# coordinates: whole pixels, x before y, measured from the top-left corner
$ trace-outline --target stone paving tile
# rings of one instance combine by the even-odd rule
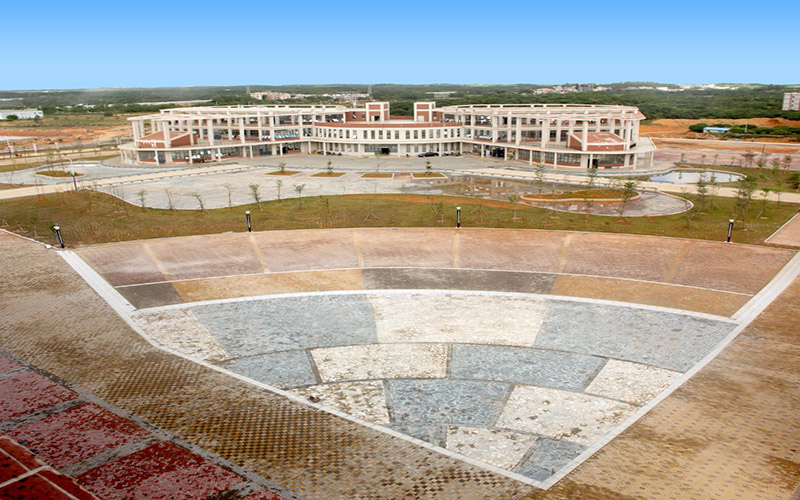
[[[286,388],[317,384],[316,378],[305,350],[291,350],[264,354],[256,356],[233,359],[220,365],[233,372],[263,383],[280,388]]]
[[[507,230],[463,230],[459,231],[459,254],[461,267],[467,268],[554,272],[559,270],[559,256],[565,240],[570,233],[553,231]]]
[[[723,316],[731,316],[743,306],[752,296],[659,283],[624,280],[587,276],[558,275],[555,280],[551,293],[555,295],[578,297],[634,303],[691,311]]]
[[[26,448],[7,436],[4,435],[0,437],[0,457],[2,457],[3,468],[0,471],[5,481],[27,471],[37,469],[45,464]]]
[[[216,276],[237,275],[259,273],[264,270],[250,242],[248,233],[231,233],[227,234],[205,235],[153,240],[146,243],[153,257],[171,280],[202,278]],[[188,260],[185,256],[192,256]]]
[[[439,293],[434,292],[422,294],[368,294],[369,303],[373,306],[377,330],[377,335],[381,342],[444,342],[516,345],[529,346],[534,343],[547,310],[547,302],[534,297],[496,296],[492,295]],[[430,310],[430,314],[422,313]]]
[[[538,437],[527,434],[523,434],[495,429],[460,427],[447,427],[446,448],[450,450],[504,469],[511,470],[519,463],[527,452],[537,441]]]
[[[264,274],[215,278],[174,282],[174,286],[184,301],[189,302],[264,295],[345,290],[360,290],[364,289],[361,270],[355,269],[337,270]]]
[[[360,267],[355,247],[355,241],[352,230],[348,229],[338,230],[303,230],[300,239],[297,231],[272,231],[253,233],[254,243],[261,255],[263,260],[268,263],[269,270],[273,272],[284,271],[305,271],[321,269],[343,269]]]
[[[142,241],[100,245],[86,248],[78,249],[76,253],[113,286],[159,282],[167,280],[157,266],[145,251]]]
[[[496,427],[543,435],[555,439],[565,440],[588,446],[607,433],[631,414],[636,408],[627,404],[603,398],[572,392],[537,387],[519,386],[514,389],[505,406]]]
[[[168,309],[156,311],[138,311],[131,316],[151,338],[160,344],[199,359],[211,361],[222,361],[231,357],[190,309]]]
[[[439,344],[392,344],[386,345],[346,346],[315,349],[310,351],[323,382],[334,382],[348,380],[371,379],[424,378],[442,378],[446,376],[447,366],[447,346]]]
[[[74,497],[78,500],[90,500],[98,498],[93,495],[77,484],[74,479],[66,475],[50,470],[43,470],[38,475]]]
[[[71,495],[67,494],[58,486],[41,474],[34,474],[14,482],[4,487],[0,488],[0,497],[4,500],[30,500],[34,499],[49,500],[73,500],[77,498],[81,500],[96,498],[94,496],[88,495]],[[76,489],[76,494],[80,491]]]
[[[48,380],[40,375],[30,371],[26,371],[4,379],[0,380],[0,392],[3,396],[0,400],[0,421],[8,420],[58,403],[76,398],[77,394]]]
[[[551,312],[543,323],[535,344],[536,347],[604,356],[642,363],[676,371],[685,371],[692,367],[710,351],[734,328],[735,324],[676,314],[623,307],[609,307],[603,305],[555,301],[550,304]]]
[[[90,403],[78,406],[8,430],[7,435],[28,447],[49,465],[59,469],[84,460],[103,451],[149,435],[148,431],[96,405]]]
[[[642,405],[664,390],[680,377],[681,373],[640,364],[611,359],[607,363],[586,389],[586,393],[598,395],[606,398],[617,399],[637,405]]]
[[[192,307],[192,311],[231,356],[247,356],[259,353],[307,348],[312,347],[376,343],[377,339],[371,307],[363,295],[338,295],[334,296],[311,296],[235,302]]]
[[[567,441],[556,440],[543,437],[537,442],[533,452],[527,460],[516,469],[516,472],[536,480],[543,481],[547,479],[581,453],[587,448],[582,445]]]
[[[388,425],[387,427],[407,435],[444,448],[446,444],[446,437],[444,425],[436,424],[429,424],[409,423],[407,424],[396,424]]]
[[[134,285],[119,287],[115,288],[121,295],[137,309],[149,308],[182,303],[183,299],[176,290],[172,283],[152,283],[150,284]]]
[[[76,477],[77,482],[90,491],[104,499],[145,498],[196,499],[209,497],[225,490],[243,480],[234,473],[213,464],[171,443],[161,442],[144,449],[125,456],[82,474]]]
[[[364,289],[427,289],[460,290],[491,291],[525,293],[549,293],[555,278],[554,274],[502,271],[493,271],[462,269],[424,269],[408,268],[404,269],[364,269]]]
[[[398,380],[388,380],[390,398],[396,423],[405,424],[415,423],[420,424],[437,423],[478,427],[487,427],[498,411],[509,388],[509,384],[490,382],[440,379],[442,380]]]
[[[1,373],[17,369],[22,366],[7,357],[0,356],[0,373]]]
[[[384,425],[390,423],[390,420],[383,381],[365,381],[363,382],[347,382],[317,385],[293,389],[288,391],[296,395],[335,409],[350,415],[372,423]]]
[[[586,387],[605,362],[605,358],[578,354],[527,348],[502,346],[453,345],[450,368],[450,376],[459,379],[480,379],[579,391]]]
[[[402,230],[382,229],[354,230],[354,232],[363,261],[363,267],[453,267],[453,242],[456,236],[456,230],[448,228],[432,231],[421,228],[409,228]]]

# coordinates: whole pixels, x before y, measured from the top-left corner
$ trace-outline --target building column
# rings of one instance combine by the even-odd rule
[[[243,144],[247,143],[246,142],[245,137],[244,118],[240,116],[239,120],[239,124],[240,142]]]
[[[584,151],[588,151],[588,146],[587,142],[588,138],[588,123],[585,119],[583,122],[582,131],[582,141],[581,150]]]
[[[213,120],[209,118],[207,121],[207,138],[209,142],[209,145],[212,146],[216,143],[214,141]]]

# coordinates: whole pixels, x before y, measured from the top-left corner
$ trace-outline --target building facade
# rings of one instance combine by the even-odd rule
[[[788,92],[784,93],[784,97],[783,101],[782,110],[789,111],[800,111],[800,92]]]
[[[120,146],[123,162],[135,164],[195,164],[229,159],[287,155],[297,153],[355,156],[387,155],[401,157],[428,154],[466,154],[544,165],[555,168],[634,168],[652,165],[654,147],[649,139],[639,137],[639,123],[644,117],[636,107],[623,106],[563,105],[466,105],[437,107],[435,102],[416,102],[412,117],[391,117],[388,102],[368,102],[356,108],[337,105],[202,107],[166,109],[157,114],[131,118],[134,142]]]

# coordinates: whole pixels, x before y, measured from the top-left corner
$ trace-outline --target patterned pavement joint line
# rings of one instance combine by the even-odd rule
[[[256,356],[233,359],[220,365],[233,372],[240,374],[257,381],[274,387],[285,388],[317,384],[313,369],[305,350],[293,350],[262,354]]]
[[[497,414],[509,388],[509,384],[491,382],[452,380],[447,379],[435,380],[407,380],[397,379],[388,381],[390,398],[396,422],[402,424],[425,424],[436,423],[477,427],[487,427],[492,419]]]
[[[452,378],[471,379],[479,379],[581,391],[601,368],[605,360],[599,357],[586,355],[517,347],[468,345],[454,345],[450,370]]]
[[[474,343],[530,346],[534,343],[547,310],[547,305],[542,299],[534,297],[497,296],[474,294],[445,293],[412,293],[407,295],[387,294],[369,294],[368,299],[374,310],[378,338],[382,342],[423,342]],[[486,314],[485,311],[503,311],[502,315]],[[430,311],[436,314],[422,314],[421,311]]]
[[[297,396],[311,400],[372,423],[382,425],[390,424],[390,420],[383,381],[366,381],[364,382],[346,382],[330,384],[325,384],[293,389],[289,391]]]
[[[153,340],[160,344],[197,358],[213,362],[226,360],[231,357],[198,319],[191,310],[183,309],[169,309],[154,311],[137,311],[131,316]]]
[[[323,382],[335,382],[348,380],[371,379],[421,378],[444,378],[447,370],[447,347],[443,345],[417,344],[392,344],[386,345],[347,346],[314,349],[310,351]]]
[[[497,423],[497,427],[542,435],[555,439],[569,441],[588,446],[610,431],[632,413],[636,408],[627,404],[603,398],[565,391],[534,387],[518,386],[513,391]]]
[[[526,453],[539,439],[535,436],[494,429],[459,427],[447,427],[446,448],[453,451],[464,455],[504,469],[511,470],[521,461]]]
[[[325,346],[334,346],[354,344],[371,344],[377,341],[371,307],[363,295],[337,295],[333,296],[311,296],[203,305],[190,308],[228,353],[235,357],[269,352]]]
[[[535,347],[611,357],[655,366],[675,371],[685,372],[704,358],[736,325],[731,323],[658,311],[653,311],[624,307],[610,307],[603,305],[554,301],[550,306],[550,313],[544,322],[535,343]]]
[[[667,388],[680,377],[681,373],[649,366],[612,359],[608,361],[600,372],[586,389],[585,392],[607,398],[620,400],[637,405],[642,405]]]

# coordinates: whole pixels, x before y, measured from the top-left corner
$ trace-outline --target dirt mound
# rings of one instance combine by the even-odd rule
[[[735,125],[744,125],[745,123],[762,127],[770,127],[781,126],[800,127],[800,121],[777,118],[724,119],[716,118],[707,118],[705,119],[659,119],[640,126],[640,132],[642,136],[653,137],[678,137],[693,138],[703,135],[689,131],[688,127],[693,124],[702,122],[710,125],[716,123],[723,123]]]

